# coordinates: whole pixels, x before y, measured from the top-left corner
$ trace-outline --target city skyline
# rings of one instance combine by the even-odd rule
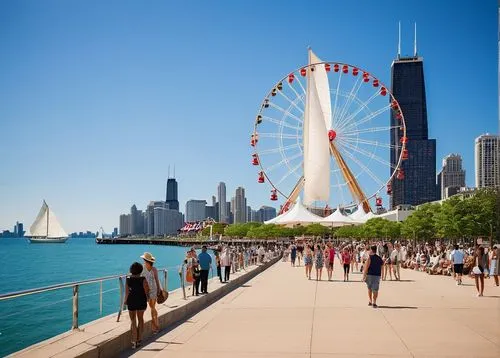
[[[497,76],[490,75],[498,69],[498,10],[494,2],[467,3],[422,1],[401,3],[393,1],[341,3],[333,2],[309,9],[311,14],[300,27],[293,21],[276,23],[291,7],[300,8],[303,2],[281,5],[264,2],[248,4],[196,3],[170,6],[155,1],[148,7],[126,2],[121,8],[102,3],[94,6],[48,2],[27,4],[5,3],[0,5],[3,57],[0,107],[2,111],[1,132],[23,134],[5,136],[0,144],[2,173],[0,180],[0,229],[11,229],[12,222],[21,221],[29,228],[43,198],[53,207],[66,231],[79,231],[83,228],[114,227],[120,213],[131,206],[165,198],[166,163],[177,163],[180,208],[191,198],[208,198],[221,179],[243,186],[248,194],[248,206],[270,205],[268,188],[257,184],[255,168],[249,165],[250,151],[248,140],[256,110],[266,91],[277,79],[306,62],[305,48],[310,45],[326,60],[351,62],[367,68],[389,84],[390,64],[397,51],[397,22],[402,24],[402,56],[413,51],[413,21],[418,23],[419,52],[424,56],[429,117],[429,138],[437,138],[436,157],[441,158],[450,153],[461,153],[467,176],[466,186],[474,186],[474,139],[484,133],[498,133]],[[199,150],[207,142],[211,143],[209,151]],[[340,8],[345,15],[332,17]],[[255,17],[259,19],[259,28],[254,27]],[[474,77],[465,75],[474,70]]]

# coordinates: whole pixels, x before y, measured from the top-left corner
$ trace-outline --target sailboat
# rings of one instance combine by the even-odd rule
[[[105,235],[103,227],[102,228],[102,225],[98,231],[96,238],[96,243],[100,243],[104,238],[104,234]]]
[[[27,235],[31,243],[66,243],[68,236],[60,224],[55,215],[44,200],[40,211],[33,224],[31,225],[29,235]]]

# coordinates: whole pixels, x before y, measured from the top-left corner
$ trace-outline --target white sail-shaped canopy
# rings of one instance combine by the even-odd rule
[[[299,199],[295,205],[290,210],[283,214],[277,217],[277,219],[272,223],[280,225],[293,225],[302,224],[321,223],[322,218],[308,211],[306,207],[304,207]]]
[[[328,201],[330,193],[330,153],[328,135],[329,124],[331,120],[331,111],[330,94],[327,73],[323,65],[316,65],[313,72],[310,67],[308,67],[306,97],[303,130],[304,160],[304,204],[309,205],[316,201]],[[322,61],[309,50],[309,64],[321,62]]]
[[[362,204],[359,204],[357,209],[355,212],[348,216],[349,218],[355,222],[359,223],[363,223],[367,221],[366,216],[367,215],[365,212]]]
[[[50,210],[48,206],[45,201],[44,201],[39,213],[34,222],[30,228],[30,237],[61,238],[67,237],[67,234],[61,226],[57,218],[52,210]]]
[[[280,214],[282,215],[279,215],[275,217],[272,219],[265,221],[264,220],[264,224],[275,224],[278,219],[283,215],[285,214]]]
[[[96,238],[100,239],[104,238],[104,230],[101,226],[98,231],[97,237]]]
[[[342,215],[340,208],[338,207],[332,214],[322,219],[322,224],[335,227],[342,226],[358,224],[359,223],[353,220],[348,216],[343,214]]]

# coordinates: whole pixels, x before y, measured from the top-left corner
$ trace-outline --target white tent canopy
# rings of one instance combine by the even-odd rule
[[[341,226],[359,224],[348,216],[342,214],[339,207],[337,207],[337,209],[330,215],[322,219],[322,224],[335,227]]]
[[[292,225],[303,224],[320,223],[323,219],[307,210],[303,205],[299,199],[292,209],[283,214],[282,214],[275,218],[273,222],[267,221],[266,224],[271,223],[281,225]]]

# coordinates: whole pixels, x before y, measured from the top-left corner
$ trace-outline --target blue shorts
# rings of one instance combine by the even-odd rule
[[[366,283],[369,290],[376,291],[378,291],[379,290],[380,276],[367,275],[366,279]]]

